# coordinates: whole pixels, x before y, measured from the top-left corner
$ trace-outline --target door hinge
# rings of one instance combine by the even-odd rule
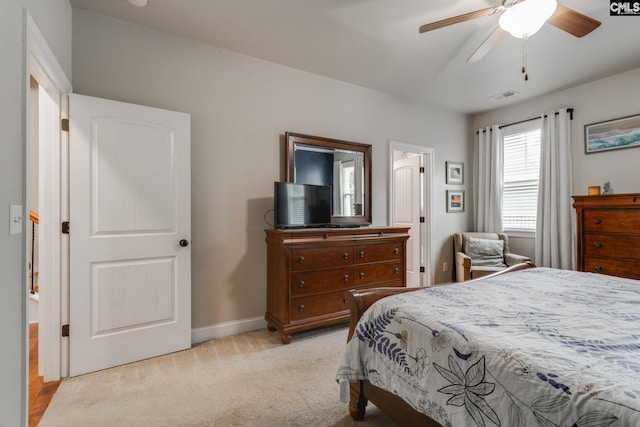
[[[420,167],[419,172],[420,173],[425,173],[425,167]]]
[[[426,268],[423,266],[421,266],[420,269],[420,273],[424,273],[426,272]]]
[[[420,218],[420,223],[424,223],[425,222],[425,218],[426,217],[422,216]]]
[[[69,337],[69,324],[64,324],[66,325],[62,325],[61,332],[61,336],[64,337]]]
[[[61,232],[64,234],[69,234],[70,224],[69,226],[69,221],[63,221],[61,225]]]
[[[69,119],[67,118],[65,118],[61,120],[61,130],[67,132],[69,131]]]

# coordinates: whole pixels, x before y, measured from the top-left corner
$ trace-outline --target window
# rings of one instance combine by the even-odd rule
[[[340,163],[340,171],[341,187],[343,195],[342,205],[343,207],[341,214],[345,216],[355,216],[355,163],[353,159],[349,161],[344,161]]]
[[[503,229],[508,230],[519,230],[535,232],[536,226],[537,202],[540,160],[541,120],[534,120],[503,128],[504,165],[503,179],[504,183],[503,198]]]

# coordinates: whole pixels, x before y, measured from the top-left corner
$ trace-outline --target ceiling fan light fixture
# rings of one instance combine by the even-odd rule
[[[523,0],[506,10],[500,17],[499,22],[499,26],[516,38],[527,38],[536,33],[542,26],[553,14],[557,7],[557,0]]]

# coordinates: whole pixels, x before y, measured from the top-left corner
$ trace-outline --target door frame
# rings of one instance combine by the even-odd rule
[[[423,187],[423,196],[425,204],[425,222],[418,235],[424,252],[420,258],[425,261],[425,271],[424,275],[426,282],[421,286],[430,286],[435,283],[435,261],[433,258],[432,242],[434,234],[434,220],[433,185],[434,179],[433,174],[435,162],[435,150],[430,147],[390,140],[388,158],[389,158],[388,199],[388,212],[389,224],[393,224],[394,220],[393,215],[393,204],[394,196],[393,191],[394,185],[393,162],[393,151],[401,151],[415,153],[421,155],[425,169]]]
[[[48,92],[57,103],[51,113],[59,116],[57,129],[50,129],[49,139],[58,143],[59,150],[52,150],[50,159],[41,159],[39,173],[50,178],[50,188],[51,194],[47,195],[50,203],[40,208],[41,222],[45,220],[51,228],[47,246],[40,254],[40,265],[47,265],[51,274],[44,293],[39,302],[39,320],[45,317],[44,328],[39,328],[39,342],[40,354],[45,357],[39,359],[45,381],[53,381],[67,375],[67,362],[60,332],[68,299],[68,238],[62,238],[61,233],[57,232],[61,220],[68,217],[68,200],[66,168],[66,162],[68,150],[68,135],[60,129],[61,118],[68,118],[67,94],[72,92],[72,85],[36,24],[26,9],[24,9],[25,47],[25,123],[26,147],[28,151],[31,122],[29,118],[30,101],[28,96],[30,76],[34,77],[42,88]],[[29,185],[28,176],[29,166],[29,157],[25,155],[23,192],[25,201]],[[24,357],[28,362],[28,350]]]

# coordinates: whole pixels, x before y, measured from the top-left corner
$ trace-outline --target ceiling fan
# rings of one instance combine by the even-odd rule
[[[516,37],[525,39],[532,35],[546,22],[576,37],[582,37],[588,34],[600,26],[602,23],[567,7],[560,5],[554,0],[503,0],[502,4],[434,22],[422,25],[419,30],[420,34],[455,24],[495,14],[501,13],[499,26],[489,35],[467,60],[467,62],[474,62],[485,56],[497,42],[503,34],[507,31]]]

